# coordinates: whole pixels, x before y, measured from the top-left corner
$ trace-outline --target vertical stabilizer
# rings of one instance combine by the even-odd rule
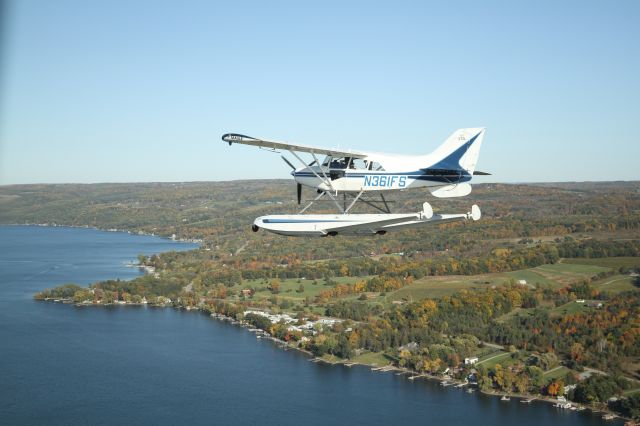
[[[441,145],[433,152],[428,156],[433,162],[427,169],[435,170],[466,171],[469,175],[473,175],[478,159],[480,149],[485,132],[485,128],[468,128],[457,130]]]

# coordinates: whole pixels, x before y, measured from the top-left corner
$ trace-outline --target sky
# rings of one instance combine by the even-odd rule
[[[493,173],[479,182],[511,182],[640,180],[640,144],[635,133],[640,119],[640,2],[636,1],[481,1],[321,1],[249,1],[3,0],[0,40],[0,184],[180,181],[213,181],[265,178],[289,178],[289,168],[276,154],[250,147],[224,144],[220,137],[228,132],[309,145],[423,155],[433,150],[457,128],[487,127],[477,169]]]

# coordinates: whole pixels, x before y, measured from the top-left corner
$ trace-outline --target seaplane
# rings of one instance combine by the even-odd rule
[[[388,232],[413,227],[464,220],[478,221],[481,216],[480,208],[474,204],[468,212],[456,214],[435,214],[429,202],[423,203],[422,211],[414,213],[393,213],[384,195],[392,192],[425,188],[436,198],[462,197],[471,193],[472,188],[470,182],[473,176],[490,174],[475,170],[485,132],[485,128],[466,128],[457,130],[432,152],[424,155],[403,155],[317,147],[262,139],[235,133],[224,134],[221,139],[230,145],[239,144],[254,146],[276,153],[287,152],[301,164],[298,168],[282,154],[282,159],[292,168],[291,174],[297,185],[297,203],[301,204],[303,186],[314,189],[318,194],[296,214],[263,216],[256,218],[252,226],[254,233],[261,229],[277,234],[290,236],[383,235]],[[304,214],[308,209],[323,198],[336,206],[338,214]],[[350,213],[356,203],[364,203],[379,213]],[[373,198],[379,194],[380,200]]]

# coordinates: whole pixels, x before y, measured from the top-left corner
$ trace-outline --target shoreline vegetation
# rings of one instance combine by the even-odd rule
[[[453,223],[388,234],[383,237],[298,239],[251,232],[248,226],[257,215],[295,212],[294,195],[284,181],[241,181],[208,183],[66,185],[25,185],[0,187],[0,223],[59,224],[161,236],[186,241],[201,241],[197,250],[137,257],[146,274],[129,281],[109,280],[84,287],[69,284],[41,292],[36,298],[71,301],[86,305],[137,304],[158,305],[219,314],[243,321],[324,361],[385,365],[410,370],[422,377],[448,375],[453,380],[475,382],[480,391],[502,395],[538,395],[555,400],[560,396],[579,404],[610,410],[630,418],[640,419],[640,184],[636,182],[521,184],[487,184],[474,186],[473,200],[441,199],[437,206],[444,211],[459,211],[472,201],[484,207],[482,220],[476,223]],[[411,211],[421,206],[416,193],[399,193],[396,201],[398,210]],[[320,320],[336,319],[331,325]]]
[[[406,376],[407,380],[425,379],[435,381],[443,387],[465,388],[468,393],[472,393],[476,391],[488,396],[500,397],[502,401],[508,401],[512,398],[516,398],[522,403],[531,403],[537,401],[550,404],[559,409],[577,411],[589,410],[594,415],[599,415],[605,420],[624,419],[627,426],[632,426],[640,424],[631,417],[625,416],[603,404],[583,404],[569,401],[563,396],[553,397],[536,393],[523,393],[499,391],[494,389],[484,389],[474,380],[455,378],[446,373],[442,374],[431,374],[393,365],[390,359],[384,366],[372,361],[344,359],[326,355],[319,357],[312,352],[301,347],[294,341],[288,341],[277,338],[264,329],[256,328],[254,324],[245,320],[213,312],[203,308],[179,307],[174,306],[169,303],[128,302],[112,302],[107,304],[87,302],[77,303],[71,298],[40,298],[37,293],[34,299],[40,301],[72,304],[78,307],[94,307],[129,306],[161,308],[171,308],[205,314],[214,319],[247,329],[255,335],[257,339],[266,339],[271,341],[282,350],[296,350],[308,356],[308,361],[336,366],[340,365],[349,368],[355,366],[368,367],[371,371],[384,372],[392,372],[398,376]]]

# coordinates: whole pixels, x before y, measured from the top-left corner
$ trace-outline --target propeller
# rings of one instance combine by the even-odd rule
[[[301,202],[302,190],[302,185],[299,183],[297,183],[297,202],[300,206]],[[281,157],[285,163],[286,162],[295,172],[296,168],[294,166],[286,157],[282,156]]]

